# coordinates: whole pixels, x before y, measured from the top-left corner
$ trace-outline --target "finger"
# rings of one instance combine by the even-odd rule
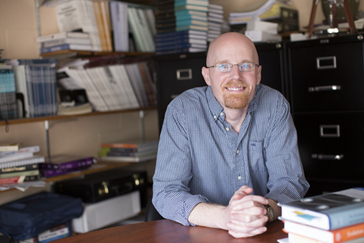
[[[264,232],[268,230],[267,229],[266,227],[262,227],[255,229],[250,232],[247,233],[235,231],[234,230],[230,230],[227,232],[235,238],[245,238],[250,237],[264,233]]]
[[[234,194],[232,198],[235,199],[240,199],[247,195],[250,195],[248,194],[252,193],[253,189],[245,185],[242,186],[242,187],[237,190]]]
[[[267,200],[256,198],[251,198],[251,200],[246,200],[242,199],[238,200],[235,200],[231,202],[232,211],[237,211],[254,207],[265,209],[264,206],[262,206]]]

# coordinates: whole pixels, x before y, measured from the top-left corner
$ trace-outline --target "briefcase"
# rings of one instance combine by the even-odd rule
[[[56,182],[54,186],[54,191],[58,193],[72,196],[77,198],[81,198],[84,203],[94,203],[135,191],[140,191],[141,201],[141,206],[145,207],[147,199],[147,171],[127,171],[119,169],[109,171],[104,171],[92,174],[88,174],[81,178],[75,178],[68,180]]]

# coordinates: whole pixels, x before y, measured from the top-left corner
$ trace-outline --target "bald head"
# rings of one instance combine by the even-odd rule
[[[240,33],[234,32],[228,32],[230,33],[225,33],[216,38],[210,43],[207,55],[206,62],[206,66],[212,66],[219,62],[223,60],[223,56],[225,52],[244,49],[247,55],[251,53],[252,62],[259,64],[259,60],[257,52],[254,44],[249,38],[244,35]],[[235,53],[239,55],[239,52]]]

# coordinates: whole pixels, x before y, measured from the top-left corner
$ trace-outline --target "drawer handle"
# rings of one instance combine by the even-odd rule
[[[310,156],[314,159],[323,160],[341,160],[345,157],[344,156],[343,154],[339,155],[333,155],[317,154],[312,154],[312,156]]]
[[[320,125],[320,137],[340,137],[340,125]]]
[[[337,67],[336,64],[336,56],[332,56],[328,57],[320,57],[316,58],[317,69],[335,69]]]
[[[191,80],[192,78],[192,69],[180,69],[176,71],[176,74],[177,80]]]
[[[313,92],[328,91],[334,91],[341,90],[341,86],[339,85],[330,85],[328,86],[323,86],[309,87],[308,90],[309,92]]]

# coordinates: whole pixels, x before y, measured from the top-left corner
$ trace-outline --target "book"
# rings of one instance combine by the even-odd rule
[[[37,37],[36,41],[39,43],[48,42],[58,40],[71,38],[74,39],[89,39],[89,33],[85,32],[71,32],[67,31],[69,32],[64,32],[47,35]]]
[[[71,44],[65,43],[67,44],[64,44],[53,46],[41,48],[40,51],[41,54],[58,51],[65,50],[78,50],[91,51],[92,49],[92,45],[90,44]]]
[[[311,239],[325,243],[337,243],[344,242],[355,239],[359,238],[364,237],[364,222],[354,225],[347,227],[342,228],[335,230],[325,230],[297,223],[289,221],[284,221],[284,231],[289,234],[294,234],[303,236]]]
[[[20,149],[21,145],[21,143],[17,142],[13,142],[15,143],[4,144],[0,144],[0,151],[18,151]]]
[[[122,149],[124,148],[113,148],[103,147],[99,152],[99,156],[121,156],[138,157],[147,155],[158,152],[157,151],[157,147],[153,148],[148,148],[143,150],[135,151],[137,149],[128,148]]]
[[[57,115],[74,115],[90,113],[94,110],[93,109],[92,104],[88,103],[77,105],[72,106],[62,105],[62,102],[58,107]]]
[[[290,233],[289,232],[288,237],[289,242],[298,243],[327,243],[322,241],[317,240],[307,237],[295,234]],[[345,243],[363,243],[364,241],[364,237],[360,237],[352,240],[345,241]]]
[[[84,166],[91,165],[97,162],[97,159],[93,157],[80,157],[64,155],[65,156],[59,156],[51,157],[50,161],[48,161],[39,165],[40,170],[48,169],[61,170],[71,169],[78,168]]]
[[[19,184],[21,183],[35,181],[40,180],[40,176],[39,174],[37,175],[25,175],[13,177],[4,178],[0,178],[0,185],[15,184]]]
[[[32,169],[34,170],[20,171],[8,173],[4,173],[0,174],[0,179],[13,177],[26,176],[33,176],[41,174],[39,173],[39,169]]]
[[[66,223],[57,226],[51,229],[45,231],[41,233],[37,236],[38,240],[37,242],[40,243],[44,243],[67,237],[71,236],[72,234],[71,227],[70,223]]]
[[[69,173],[74,172],[80,171],[88,168],[91,167],[91,164],[87,164],[89,165],[83,165],[78,167],[67,169],[40,169],[40,173],[42,176],[43,177],[47,178],[61,175]]]
[[[111,28],[114,49],[115,51],[119,51],[124,52],[129,51],[129,32],[127,14],[127,3],[120,2],[114,1],[110,1]]]
[[[1,168],[0,170],[0,174],[4,174],[8,173],[24,171],[30,170],[34,170],[39,168],[39,167],[37,163],[35,164],[30,164],[17,166],[6,168]]]
[[[102,142],[101,147],[116,148],[132,148],[141,149],[152,148],[156,148],[158,145],[158,140],[155,140],[151,141],[137,141],[133,142],[131,141],[123,142],[107,143],[103,143]]]
[[[18,159],[32,157],[35,152],[39,152],[40,151],[40,147],[38,146],[32,146],[28,147],[25,147],[21,148],[17,151],[6,151],[0,152],[0,162],[4,162],[13,160]]]
[[[278,42],[282,41],[282,37],[280,35],[276,34],[271,34],[273,33],[257,30],[247,30],[246,29],[245,34],[251,41],[256,42]]]
[[[157,152],[142,156],[105,156],[101,156],[100,159],[101,161],[112,162],[139,162],[155,159],[157,155]]]
[[[67,32],[79,30],[88,33],[92,43],[92,51],[102,51],[101,45],[100,38],[95,15],[94,9],[92,1],[68,1],[55,6],[56,18],[58,27],[61,32]]]
[[[16,106],[17,104],[16,97],[15,78],[14,73],[12,69],[12,66],[8,65],[0,65],[0,120],[4,120],[13,119],[17,118],[18,111]]]
[[[89,38],[64,38],[62,39],[57,39],[43,42],[41,46],[41,48],[44,48],[56,46],[64,44],[72,44],[87,45],[91,45],[91,39]]]
[[[295,222],[315,227],[326,230],[333,230],[357,224],[364,222],[364,216],[363,212],[364,204],[364,190],[351,188],[346,190],[326,194],[305,198],[303,199],[285,203],[280,203],[282,214],[281,219]]]
[[[33,157],[29,158],[22,159],[10,161],[0,163],[0,169],[13,167],[25,165],[30,164],[40,163],[44,163],[45,161],[45,157],[43,156],[34,155]]]

